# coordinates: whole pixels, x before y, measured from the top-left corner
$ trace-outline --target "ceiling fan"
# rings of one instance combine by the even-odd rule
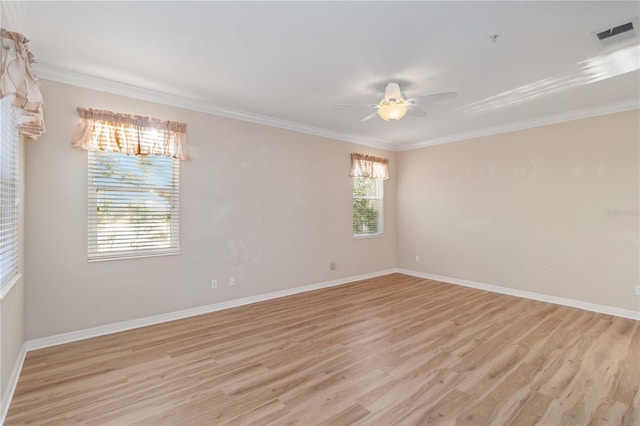
[[[447,92],[415,97],[407,100],[406,97],[401,91],[399,83],[395,82],[388,82],[385,86],[384,94],[377,104],[341,104],[336,106],[340,108],[361,107],[373,108],[375,111],[361,120],[362,122],[369,120],[377,115],[385,121],[397,121],[403,118],[406,114],[421,117],[427,114],[416,106],[422,104],[444,100],[456,96],[458,92]]]

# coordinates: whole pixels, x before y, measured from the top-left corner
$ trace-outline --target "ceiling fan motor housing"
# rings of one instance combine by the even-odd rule
[[[400,84],[393,82],[389,82],[385,87],[384,100],[396,100],[396,101],[405,99],[400,89]]]

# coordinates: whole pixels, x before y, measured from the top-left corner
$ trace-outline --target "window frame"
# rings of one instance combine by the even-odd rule
[[[355,199],[377,200],[377,232],[373,233],[367,233],[361,234],[353,233],[353,239],[361,239],[378,238],[384,236],[384,179],[380,178],[356,177],[352,177],[352,232],[353,230],[353,223],[355,212],[353,206]],[[355,194],[355,179],[368,179],[376,181],[376,196],[364,196]]]
[[[172,174],[170,186],[152,185],[98,184],[93,179],[97,176],[93,172],[91,162],[96,160],[97,155],[127,155],[123,153],[116,153],[109,151],[99,151],[89,150],[87,155],[88,165],[87,236],[87,262],[97,262],[141,258],[174,255],[180,254],[179,221],[180,187],[179,183],[180,169],[180,160],[170,157]],[[167,191],[171,194],[169,216],[169,247],[155,248],[146,248],[106,251],[99,252],[98,247],[98,238],[100,234],[98,224],[98,195],[92,195],[101,189],[111,191],[120,191],[132,193],[139,192],[144,195],[154,191]],[[92,233],[92,224],[96,228]],[[147,156],[146,158],[152,158],[155,156]],[[96,200],[92,201],[93,196]],[[159,157],[165,159],[168,157]]]
[[[2,222],[0,226],[0,233],[6,225],[8,229],[4,231],[10,234],[8,239],[9,243],[6,248],[1,244],[3,242],[0,238],[0,263],[3,256],[7,256],[10,269],[5,275],[3,270],[0,274],[0,300],[6,295],[21,277],[20,266],[20,208],[19,204],[20,190],[20,136],[16,124],[16,117],[12,105],[12,97],[8,96],[0,100],[1,104],[0,108],[2,132],[0,151],[1,155],[0,161],[7,160],[9,171],[8,176],[4,170],[0,177],[0,218]],[[5,176],[9,177],[5,183],[4,179]],[[9,252],[5,251],[8,247]]]

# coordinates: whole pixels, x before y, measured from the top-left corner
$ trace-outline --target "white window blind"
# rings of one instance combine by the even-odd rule
[[[13,111],[11,105],[10,97],[5,97],[0,102],[0,185],[0,288],[9,282],[18,272],[18,242],[17,238],[18,218],[18,135]]]
[[[147,156],[137,156],[107,151],[89,151],[88,156],[89,183],[88,212],[88,260],[96,260],[174,254],[179,252],[178,234],[179,218],[179,160],[169,157],[153,155]]]
[[[383,179],[368,178],[362,177],[353,177],[353,234],[355,237],[362,236],[376,236],[383,234],[383,187],[384,183]]]

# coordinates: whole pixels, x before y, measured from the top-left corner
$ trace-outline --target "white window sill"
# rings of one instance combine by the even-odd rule
[[[168,256],[179,255],[181,251],[176,251],[161,253],[133,254],[125,254],[109,257],[93,258],[89,258],[86,260],[90,263],[97,262],[113,261],[122,260],[136,259],[156,257],[164,256]]]
[[[382,233],[378,233],[376,234],[369,234],[353,235],[353,239],[355,240],[364,239],[381,238],[385,235]]]
[[[0,287],[0,300],[3,300],[9,293],[18,281],[21,279],[22,275],[21,273],[16,273],[12,278],[12,279]]]

